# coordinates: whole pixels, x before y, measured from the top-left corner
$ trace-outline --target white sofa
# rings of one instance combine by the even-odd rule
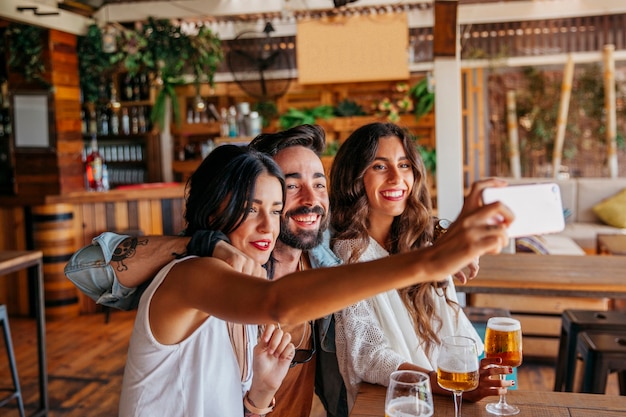
[[[596,234],[616,234],[621,233],[626,234],[626,229],[616,228],[605,224],[596,216],[592,209],[594,205],[626,188],[626,178],[573,178],[560,180],[548,178],[523,178],[519,179],[505,178],[510,184],[516,184],[542,182],[555,182],[560,186],[563,208],[568,210],[572,213],[566,220],[565,230],[557,235],[569,237],[581,247],[586,250],[594,250],[596,246]]]

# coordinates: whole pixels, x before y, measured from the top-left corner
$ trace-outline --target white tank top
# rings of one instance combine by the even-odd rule
[[[250,325],[246,326],[249,341],[247,353],[249,368],[248,375],[242,384],[240,371],[229,336],[226,322],[211,316],[182,342],[174,345],[163,345],[156,341],[151,331],[148,318],[151,298],[173,266],[184,259],[173,261],[160,271],[141,297],[130,343],[124,375],[119,411],[121,417],[155,416],[182,417],[199,417],[212,416],[219,417],[243,415],[243,395],[250,387],[252,372],[252,350],[257,340],[257,326]]]

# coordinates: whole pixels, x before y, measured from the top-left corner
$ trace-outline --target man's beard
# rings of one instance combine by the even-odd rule
[[[304,207],[300,207],[294,210],[287,212],[281,219],[281,231],[278,240],[290,247],[302,250],[311,250],[322,242],[324,232],[328,226],[329,219],[324,209],[318,205],[312,208]],[[317,214],[321,216],[320,226],[317,231],[296,229],[292,231],[289,227],[289,218],[298,215],[309,214],[312,213]]]

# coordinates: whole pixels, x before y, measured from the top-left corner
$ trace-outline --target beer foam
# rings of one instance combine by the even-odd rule
[[[511,318],[505,317],[495,317],[489,319],[487,325],[488,328],[498,331],[504,331],[502,332],[521,330],[521,325],[519,321]]]

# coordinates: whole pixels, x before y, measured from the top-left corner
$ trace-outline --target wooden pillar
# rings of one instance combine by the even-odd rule
[[[614,178],[618,177],[619,170],[618,167],[617,146],[616,135],[617,137],[616,120],[616,105],[615,82],[615,66],[614,55],[615,45],[609,44],[604,46],[603,50],[604,78],[605,103],[606,123],[607,159],[607,164],[609,173],[609,177]]]
[[[516,108],[516,94],[515,90],[508,90],[506,94],[507,120],[507,129],[509,141],[509,156],[511,175],[514,178],[521,178],[521,170],[518,133],[518,124]]]
[[[55,111],[56,157],[59,174],[58,178],[60,195],[72,191],[84,190],[84,174],[82,160],[83,139],[81,130],[80,99],[80,92],[77,47],[77,35],[61,32],[57,30],[49,30],[49,36],[50,66],[51,80],[54,90],[53,100]]]
[[[463,205],[464,194],[463,173],[463,148],[460,59],[459,54],[457,14],[458,0],[435,0],[435,14],[433,47],[435,86],[435,122],[437,157],[437,205],[439,217],[453,219],[457,217]]]
[[[559,177],[562,157],[562,151],[564,142],[567,119],[572,87],[574,71],[574,62],[570,53],[564,68],[557,122],[557,126],[552,162],[552,172],[555,179]]]

